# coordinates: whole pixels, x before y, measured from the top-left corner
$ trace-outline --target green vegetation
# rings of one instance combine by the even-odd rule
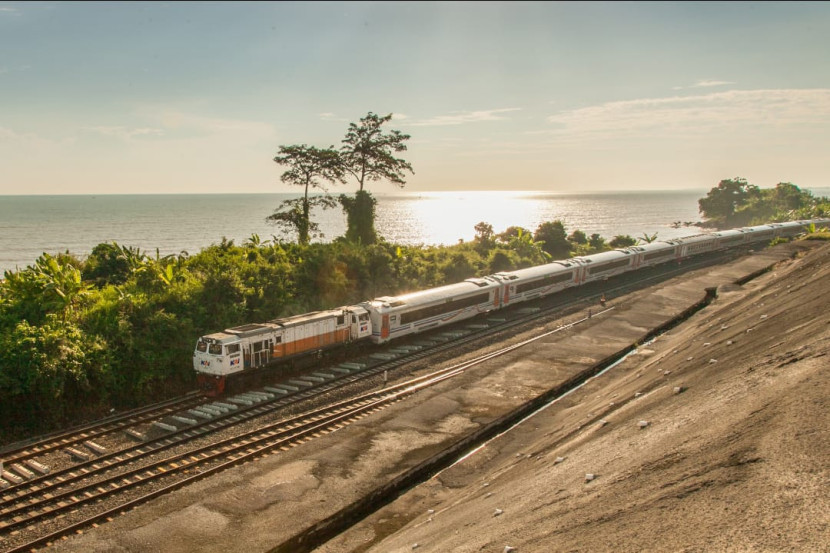
[[[252,235],[240,245],[225,239],[193,255],[150,256],[136,248],[110,243],[99,244],[84,261],[68,255],[44,255],[26,269],[5,273],[0,289],[0,443],[100,416],[112,409],[122,410],[190,390],[195,383],[190,359],[197,336],[245,323],[356,303],[376,297],[449,284],[468,278],[540,264],[549,260],[610,249],[596,234],[587,244],[569,241],[561,221],[540,225],[535,232],[515,226],[497,235],[488,223],[476,225],[476,239],[446,247],[407,246],[391,244],[381,239],[370,245],[340,237],[329,243],[291,243]]]
[[[149,255],[137,248],[111,243],[98,244],[86,259],[44,254],[27,269],[5,273],[0,290],[0,443],[102,416],[112,409],[123,410],[193,389],[192,351],[197,337],[236,325],[356,303],[377,297],[454,283],[466,278],[537,265],[548,261],[635,245],[639,240],[623,234],[609,240],[574,229],[569,235],[562,221],[543,222],[535,231],[513,226],[498,234],[486,221],[475,225],[475,239],[446,247],[392,245],[379,237],[368,240],[349,234],[324,244],[302,239],[314,233],[314,226],[297,226],[299,241],[265,240],[254,234],[240,245],[225,239],[195,254]],[[732,210],[731,222],[750,213],[774,213],[780,221],[788,213],[796,218],[827,214],[827,198],[815,199],[793,187],[780,185],[770,197],[762,190]],[[288,181],[313,187],[315,180],[336,176],[318,167]],[[811,239],[828,238],[827,229],[804,229]],[[374,200],[363,190],[365,194],[361,209],[374,210]],[[331,156],[303,146],[302,155]],[[286,149],[280,151],[299,160],[300,152]],[[657,235],[643,234],[642,241],[653,241]],[[350,232],[361,225],[349,223]],[[368,221],[368,212],[359,217]]]
[[[830,216],[830,197],[814,197],[811,192],[803,190],[791,183],[778,183],[775,188],[763,189],[749,183],[743,178],[737,177],[733,179],[723,180],[708,192],[706,197],[699,200],[700,213],[706,218],[704,226],[724,229],[762,224],[770,222],[779,222]]]

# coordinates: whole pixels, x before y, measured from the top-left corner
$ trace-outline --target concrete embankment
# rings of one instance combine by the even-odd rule
[[[614,310],[577,327],[474,369],[446,383],[304,445],[231,470],[143,506],[106,525],[56,546],[55,551],[268,551],[291,543],[301,550],[336,529],[339,516],[351,524],[355,518],[372,512],[396,486],[410,487],[435,470],[445,467],[453,456],[440,457],[453,444],[461,453],[474,444],[461,441],[475,433],[487,438],[523,416],[530,402],[546,402],[552,390],[586,374],[700,302],[706,288],[727,289],[740,279],[789,258],[807,245],[783,245],[736,261],[685,276],[614,301]],[[605,397],[605,401],[566,425],[543,428],[538,415],[507,433],[514,449],[490,445],[419,486],[322,547],[320,551],[358,551],[377,543],[378,551],[410,550],[417,541],[425,551],[504,551],[506,537],[484,528],[515,523],[512,507],[486,502],[478,514],[467,512],[468,520],[446,516],[449,526],[431,529],[421,524],[451,508],[454,489],[467,494],[462,502],[483,499],[482,487],[510,471],[509,466],[485,468],[490,461],[533,458],[557,467],[569,466],[575,454],[568,454],[565,462],[555,462],[559,445],[542,455],[521,445],[532,430],[570,440],[583,440],[584,429],[601,424],[597,418],[620,412],[608,404],[626,407],[630,402]],[[543,413],[577,413],[589,392],[602,396],[597,383],[616,373],[628,375],[647,397],[653,386],[675,384],[674,377],[660,373],[634,378],[625,361]],[[598,474],[595,489],[610,479],[604,464],[572,466],[582,480],[588,471]],[[549,482],[547,504],[554,503],[559,484]],[[302,547],[297,537],[316,527],[318,532],[306,534]],[[525,545],[523,551],[551,550]],[[653,433],[655,424],[640,432]],[[528,502],[514,497],[515,505]],[[429,468],[424,463],[439,460]]]

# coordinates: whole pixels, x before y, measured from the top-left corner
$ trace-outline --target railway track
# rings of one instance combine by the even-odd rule
[[[20,464],[56,451],[62,450],[107,435],[186,409],[204,402],[205,401],[194,393],[147,406],[85,425],[42,437],[33,441],[0,449],[0,458],[7,468],[15,464]]]
[[[0,509],[0,540],[22,542],[5,549],[5,553],[18,553],[49,545],[62,537],[111,518],[126,510],[159,496],[236,465],[250,461],[278,450],[292,447],[309,439],[332,431],[429,387],[461,374],[469,368],[511,352],[533,342],[587,320],[577,321],[453,366],[437,370],[352,399],[342,401],[214,443],[189,450],[145,465],[87,482],[89,473],[69,475],[66,479],[32,488],[28,493],[18,495],[14,502],[5,502]],[[126,497],[115,506],[102,509],[78,521],[71,521],[57,529],[33,538],[29,537],[46,523],[54,523],[87,506],[92,512],[104,499],[118,495]],[[157,488],[148,493],[141,493],[140,489],[153,483]],[[138,491],[127,498],[127,492]]]

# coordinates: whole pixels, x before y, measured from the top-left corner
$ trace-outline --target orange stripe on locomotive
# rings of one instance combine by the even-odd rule
[[[280,357],[296,355],[311,351],[328,348],[334,345],[344,344],[350,341],[350,333],[349,328],[342,328],[332,331],[314,335],[296,340],[275,344],[272,351],[273,357]]]

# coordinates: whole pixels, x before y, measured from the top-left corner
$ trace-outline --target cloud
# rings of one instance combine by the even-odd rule
[[[321,120],[326,121],[331,121],[344,122],[348,119],[341,117],[337,117],[336,114],[329,112],[319,113],[318,115]]]
[[[174,108],[154,106],[144,106],[137,109],[134,115],[147,124],[137,127],[133,130],[147,131],[141,134],[151,134],[171,139],[213,138],[223,137],[234,142],[248,142],[262,140],[273,140],[276,135],[274,127],[270,124],[251,120],[213,117],[179,110]]]
[[[20,15],[20,11],[16,8],[8,6],[0,6],[0,14],[15,15]]]
[[[106,136],[115,137],[124,140],[130,140],[137,137],[146,136],[164,136],[164,129],[152,128],[129,128],[121,126],[95,126],[93,127],[85,127],[83,130],[94,132]]]
[[[780,89],[776,90],[735,90],[704,95],[652,98],[613,102],[567,111],[548,117],[547,121],[555,126],[553,133],[573,136],[590,136],[614,139],[627,136],[684,132],[710,132],[716,129],[754,129],[765,126],[781,129],[797,126],[826,128],[830,120],[830,89]]]
[[[711,87],[722,86],[732,84],[737,84],[734,82],[728,81],[706,80],[701,80],[689,88],[694,88]]]
[[[407,121],[410,126],[440,126],[457,125],[487,121],[507,120],[507,118],[500,115],[501,114],[520,110],[522,108],[503,108],[499,109],[476,111],[456,111],[446,115],[441,115],[426,119]]]
[[[709,80],[699,80],[698,82],[692,85],[685,87],[677,86],[672,88],[674,90],[678,90],[700,88],[704,88],[722,86],[735,84],[737,83],[729,81]]]

